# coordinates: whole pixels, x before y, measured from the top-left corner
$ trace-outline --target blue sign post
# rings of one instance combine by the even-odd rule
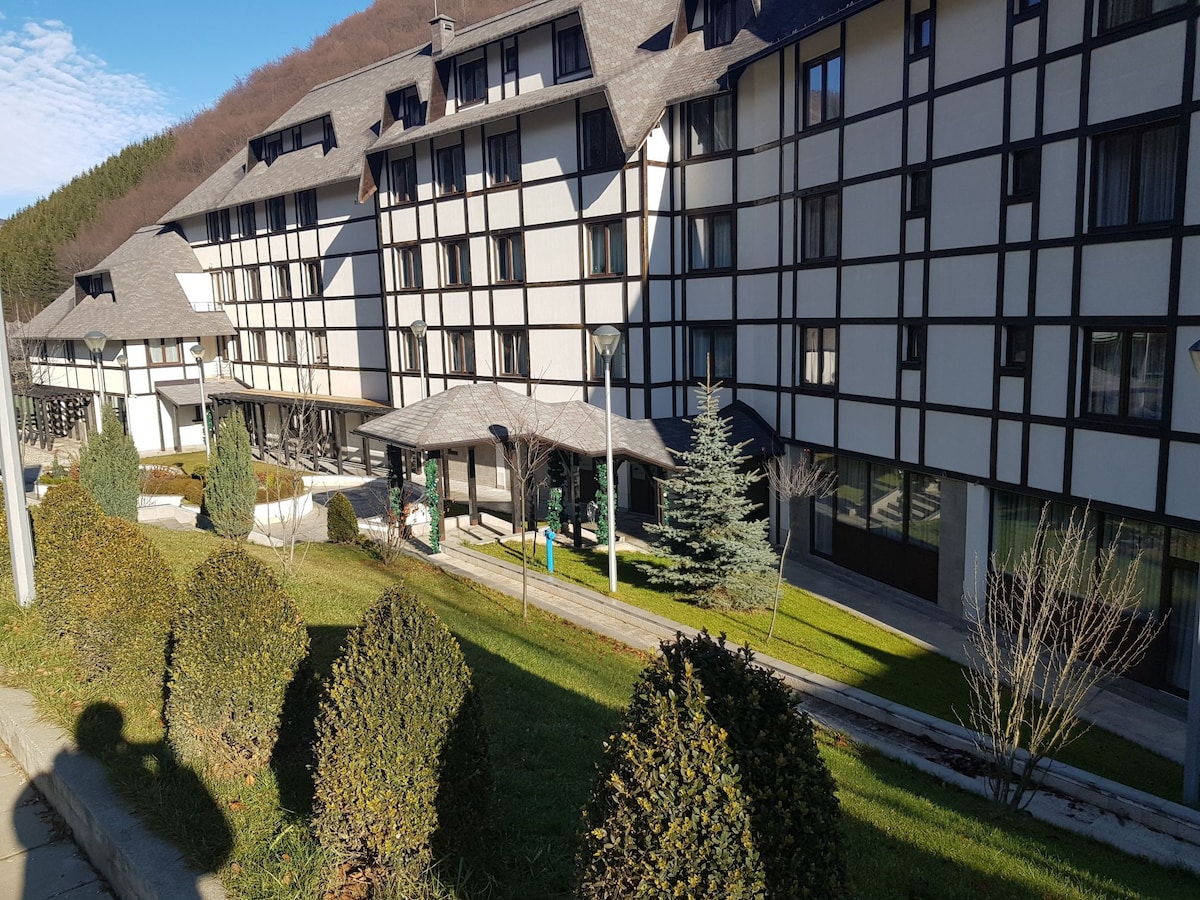
[[[546,543],[547,571],[552,574],[554,571],[554,558],[553,554],[554,540],[557,535],[553,530],[547,528],[544,532]]]

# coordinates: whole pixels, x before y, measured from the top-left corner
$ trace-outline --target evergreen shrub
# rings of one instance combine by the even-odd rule
[[[748,648],[733,652],[704,632],[693,640],[679,635],[642,674],[620,732],[608,741],[593,792],[584,813],[579,896],[587,898],[686,896],[696,898],[759,897],[831,898],[843,893],[845,870],[834,782],[819,755],[808,716],[795,712],[793,696],[777,677],[754,665]]]
[[[126,433],[116,413],[111,406],[103,405],[102,410],[103,431],[91,435],[81,450],[79,463],[81,484],[86,488],[106,514],[136,522],[141,479],[140,460],[132,438]]]
[[[285,593],[270,567],[250,556],[240,544],[226,543],[195,568],[175,624],[166,713],[169,743],[181,761],[195,762],[219,778],[254,772],[268,763],[276,741],[285,693],[308,649],[308,635],[291,597]]]
[[[249,435],[242,415],[231,415],[222,420],[217,429],[214,452],[208,465],[197,466],[193,473],[193,478],[203,468],[203,493],[205,508],[216,532],[223,537],[231,539],[243,539],[250,533],[254,524],[254,509],[258,487],[253,470],[253,461]]]
[[[337,492],[331,497],[327,506],[327,537],[330,542],[342,544],[352,544],[358,542],[360,535],[357,517],[349,500],[343,493]]]
[[[482,818],[490,794],[491,771],[479,697],[459,645],[444,624],[413,595],[398,587],[386,590],[347,639],[344,656],[334,665],[319,717],[315,781],[315,830],[323,845],[341,858],[410,874],[422,873],[436,856],[468,839]]]

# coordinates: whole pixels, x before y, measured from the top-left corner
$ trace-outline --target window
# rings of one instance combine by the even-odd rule
[[[272,233],[277,233],[286,229],[286,204],[285,197],[279,196],[267,200],[266,205],[268,225],[268,231]]]
[[[445,241],[442,246],[445,262],[445,286],[470,285],[469,247],[467,240]]]
[[[1091,213],[1093,227],[1110,227],[1168,222],[1174,215],[1176,194],[1178,129],[1177,124],[1157,124],[1098,136],[1093,139],[1093,164]]]
[[[1016,325],[1004,327],[1004,368],[1017,371],[1024,370],[1029,363],[1032,339],[1032,330],[1030,326]]]
[[[475,370],[474,345],[474,336],[472,332],[460,330],[447,331],[449,369],[451,373],[460,374],[474,374]]]
[[[316,191],[312,189],[296,193],[295,198],[298,224],[302,227],[316,225],[318,216]]]
[[[323,280],[320,261],[315,260],[303,262],[303,275],[304,295],[309,298],[323,295]]]
[[[104,293],[104,279],[102,273],[97,273],[83,277],[83,288],[85,293],[89,296],[95,297]]]
[[[513,131],[489,137],[487,143],[490,184],[497,185],[520,182],[519,144],[517,132]]]
[[[392,104],[392,113],[394,118],[402,123],[404,129],[413,128],[424,124],[424,117],[423,106],[415,87],[409,87],[397,94],[389,95],[389,100]]]
[[[729,212],[703,216],[693,216],[689,218],[689,267],[691,271],[732,268],[733,261],[732,216]]]
[[[911,367],[921,366],[926,354],[926,325],[904,325],[904,350],[902,360],[903,365]]]
[[[801,380],[803,384],[812,386],[831,387],[837,384],[837,327],[808,327],[801,328]]]
[[[557,48],[557,73],[560,78],[580,74],[590,70],[590,61],[582,27],[576,25],[557,32],[556,44]]]
[[[910,172],[908,178],[908,208],[910,213],[923,215],[928,213],[930,204],[930,172],[926,169]]]
[[[410,244],[394,248],[395,258],[395,270],[398,287],[402,289],[418,289],[423,287],[423,281],[421,259],[421,250],[419,244]]]
[[[327,332],[323,330],[319,330],[310,332],[311,352],[311,362],[316,365],[328,365],[329,361]]]
[[[714,380],[732,379],[733,375],[734,330],[727,326],[711,326],[709,327],[692,327],[691,332],[691,374],[693,378],[707,381],[710,377]]]
[[[498,332],[500,374],[504,375],[528,377],[530,370],[529,366],[528,337],[527,332],[520,330],[507,330]]]
[[[1042,5],[1042,0],[1017,0],[1017,14],[1029,13],[1040,9]]]
[[[804,69],[804,125],[813,126],[839,119],[841,114],[842,59],[840,53],[807,64]]]
[[[181,349],[180,342],[175,339],[152,338],[147,341],[149,364],[156,365],[179,364],[181,357]]]
[[[518,69],[518,55],[516,45],[512,44],[503,48],[502,53],[502,70],[503,74],[515,74]]]
[[[289,299],[291,296],[291,284],[290,269],[287,264],[277,264],[272,266],[272,272],[274,291],[275,299]]]
[[[257,362],[265,362],[267,358],[267,354],[266,350],[267,344],[265,331],[259,330],[254,330],[249,332],[251,347],[251,360]]]
[[[414,372],[418,371],[420,367],[419,348],[419,342],[410,329],[405,329],[401,332],[402,350],[402,364],[405,371]]]
[[[210,243],[214,243],[231,240],[231,222],[229,208],[206,213],[207,238]]]
[[[594,276],[601,275],[617,275],[625,273],[625,238],[624,223],[620,221],[589,224],[588,229],[590,252],[590,261],[589,274]]]
[[[1164,331],[1121,329],[1086,329],[1084,336],[1084,412],[1091,415],[1148,420],[1161,420],[1167,335]]]
[[[329,150],[337,146],[336,137],[331,118],[327,117],[322,120],[322,142],[323,152],[328,153]]]
[[[1187,0],[1102,0],[1099,21],[1101,32],[1135,22],[1183,5]]]
[[[623,380],[627,378],[627,334],[622,330],[621,338],[611,359],[611,368],[610,379],[615,380]],[[589,338],[588,342],[592,350],[592,378],[596,380],[604,379],[605,364],[602,356]]]
[[[297,348],[296,335],[294,331],[281,331],[279,334],[279,353],[280,361],[294,363],[297,361]]]
[[[244,270],[244,284],[245,296],[247,300],[257,300],[262,298],[262,292],[261,273],[259,267],[251,267]]]
[[[930,9],[914,14],[912,22],[912,55],[927,54],[932,45],[933,35],[933,14]]]
[[[1035,147],[1013,151],[1011,155],[1011,175],[1010,196],[1017,198],[1030,198],[1036,195],[1040,180],[1040,149]]]
[[[736,34],[735,19],[736,0],[709,0],[707,5],[708,19],[708,47],[724,46],[732,42]]]
[[[812,195],[803,198],[803,249],[802,258],[806,261],[832,259],[838,257],[840,234],[840,197],[836,191],[824,194]]]
[[[474,60],[458,63],[458,105],[462,106],[485,101],[487,93],[487,82],[486,59],[482,56]]]
[[[240,205],[238,211],[239,233],[243,238],[255,236],[257,229],[255,204],[251,203]]]
[[[228,270],[222,270],[211,273],[211,278],[214,304],[219,308],[226,303],[236,302],[237,298],[233,271]]]
[[[266,141],[264,155],[264,159],[268,166],[272,164],[283,152],[283,140],[281,135],[270,138]]]
[[[463,147],[459,145],[439,149],[436,153],[436,163],[439,194],[444,195],[459,193],[465,190],[465,168]]]
[[[733,131],[732,95],[727,93],[694,101],[688,105],[689,139],[689,156],[698,156],[727,151],[733,148],[732,129]]]
[[[525,278],[523,252],[523,236],[518,233],[495,235],[493,239],[496,264],[496,281],[501,282],[523,282]]]
[[[582,143],[582,163],[584,169],[606,168],[622,165],[625,160],[625,155],[618,138],[611,114],[606,108],[584,113],[581,117]]]
[[[411,202],[417,200],[417,182],[415,158],[410,156],[400,159],[392,159],[390,166],[390,175],[391,191],[393,202],[397,204]]]

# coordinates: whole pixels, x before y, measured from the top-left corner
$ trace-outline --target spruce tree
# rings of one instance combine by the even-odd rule
[[[80,455],[80,482],[98,503],[105,514],[136,522],[140,479],[139,456],[132,438],[127,434],[112,407],[105,404],[102,408],[102,431],[90,436]]]
[[[701,384],[697,390],[701,412],[692,420],[693,440],[692,448],[677,454],[678,466],[664,490],[664,523],[646,527],[654,537],[655,551],[669,561],[666,567],[651,564],[641,567],[652,582],[678,591],[700,606],[743,609],[770,605],[769,577],[777,559],[768,541],[766,519],[750,519],[757,508],[747,495],[749,486],[762,478],[762,474],[746,472],[745,444],[733,444],[730,420],[719,416],[719,387]]]
[[[220,536],[232,539],[243,539],[248,535],[254,525],[254,508],[258,485],[253,473],[252,453],[249,436],[243,417],[239,415],[232,415],[222,419],[217,429],[214,454],[207,469],[204,493],[206,509],[216,531]]]

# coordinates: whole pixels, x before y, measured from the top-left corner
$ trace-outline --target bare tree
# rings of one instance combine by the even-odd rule
[[[1086,514],[1074,515],[1059,528],[1051,522],[1046,504],[1028,547],[1014,560],[998,560],[994,554],[986,578],[987,602],[975,604],[978,613],[968,633],[973,666],[965,671],[970,690],[970,719],[980,755],[990,764],[989,787],[996,807],[1010,811],[1025,808],[1040,787],[1047,767],[1039,765],[1087,731],[1091,725],[1079,715],[1091,696],[1138,663],[1162,627],[1162,620],[1140,614],[1138,581],[1140,550],[1129,563],[1120,559],[1120,533],[1095,553],[1094,530],[1087,525]]]
[[[827,497],[836,490],[837,480],[836,472],[819,467],[813,463],[809,454],[805,453],[799,459],[794,461],[785,456],[773,458],[766,467],[766,475],[770,489],[782,500],[788,500],[789,514],[785,540],[780,558],[771,622],[766,641],[770,641],[773,636],[779,606],[784,569],[792,535],[791,519],[794,505],[805,498],[816,499]]]

